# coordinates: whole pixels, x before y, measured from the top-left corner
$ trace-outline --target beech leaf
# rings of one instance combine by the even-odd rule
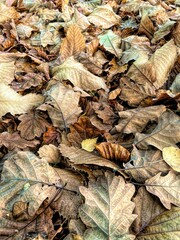
[[[93,23],[94,25],[98,27],[102,27],[103,29],[107,29],[113,26],[114,25],[119,25],[120,23],[120,17],[114,13],[112,8],[111,6],[107,4],[108,5],[99,6],[96,8],[94,10],[88,17],[89,22]]]
[[[164,161],[174,169],[175,171],[180,172],[180,149],[173,147],[165,147],[162,152]]]
[[[145,181],[147,191],[159,197],[160,200],[164,206],[168,209],[172,208],[171,207],[171,204],[173,204],[180,207],[180,176],[175,174],[173,171],[171,171],[165,176],[161,176],[161,173],[159,173],[155,176]]]
[[[168,239],[179,240],[180,238],[179,224],[180,220],[180,208],[176,207],[173,207],[171,210],[163,212],[152,221],[141,233],[137,235],[137,240],[150,240],[155,239],[153,240]]]
[[[119,114],[120,119],[118,125],[116,125],[114,130],[118,131],[116,132],[129,133],[133,133],[142,132],[145,127],[149,121],[156,120],[165,110],[166,112],[166,107],[162,105],[158,105],[160,106],[155,106],[142,108],[138,108],[124,111],[120,111]]]
[[[134,204],[131,199],[135,191],[135,189],[133,185],[129,183],[126,184],[122,176],[115,177],[111,172],[106,172],[105,175],[98,178],[97,182],[93,183],[90,182],[88,188],[86,188],[81,186],[80,189],[81,194],[85,197],[85,203],[80,207],[79,212],[81,218],[88,228],[84,234],[84,239],[89,240],[94,239],[99,239],[104,240],[109,239],[113,240],[120,239],[126,240],[135,239],[135,236],[129,233],[129,228],[136,217],[136,215],[132,214],[134,208]]]
[[[162,114],[159,118],[157,127],[149,134],[143,134],[137,133],[135,137],[135,145],[142,149],[147,149],[147,146],[150,145],[154,146],[159,149],[161,150],[165,147],[173,146],[176,147],[176,145],[174,145],[180,141],[180,130],[179,132],[180,124],[180,119],[177,115],[170,111],[167,111]]]
[[[14,19],[14,20],[19,18],[20,16],[20,14],[13,8],[15,7],[9,7],[4,4],[1,1],[0,6],[0,23],[3,23],[10,20]]]
[[[52,70],[53,74],[53,78],[60,81],[67,80],[68,80],[76,87],[78,87],[84,90],[89,91],[100,89],[103,88],[101,89],[107,90],[106,84],[105,83],[103,79],[94,75],[87,70],[82,64],[76,61],[75,61],[73,57],[69,57],[64,63],[59,66],[53,68]]]
[[[37,106],[43,102],[44,98],[42,95],[41,95],[30,93],[24,96],[19,95],[18,93],[13,90],[10,86],[6,86],[4,83],[0,83],[0,102],[1,106],[0,111],[0,118],[8,112],[9,112],[12,114],[19,114],[24,113],[31,109],[32,107]]]
[[[119,35],[114,34],[112,30],[108,30],[106,33],[98,36],[100,44],[101,45],[108,51],[115,55],[116,57],[120,57],[122,53],[122,50],[120,48],[121,39]]]
[[[66,59],[67,57],[78,54],[79,53],[85,49],[85,41],[80,29],[77,24],[71,24],[67,31],[66,38],[62,41],[60,51],[61,56]]]

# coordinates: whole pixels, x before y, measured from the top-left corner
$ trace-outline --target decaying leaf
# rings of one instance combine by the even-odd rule
[[[54,78],[60,81],[67,80],[69,80],[74,86],[84,89],[82,90],[90,91],[99,89],[103,88],[101,89],[107,90],[107,89],[106,85],[103,79],[94,75],[88,71],[86,70],[88,69],[84,68],[82,64],[76,61],[75,61],[73,57],[69,57],[64,63],[57,67],[54,67],[52,70],[53,74],[53,78]]]
[[[35,111],[30,111],[29,113],[22,115],[18,118],[21,122],[18,126],[18,130],[20,131],[21,137],[26,138],[24,139],[30,140],[34,139],[36,136],[39,137],[40,137],[43,132],[45,132],[46,128],[50,125],[49,124],[43,117],[44,116],[40,115],[41,114]]]
[[[43,101],[44,99],[45,98],[41,95],[30,93],[24,96],[22,96],[15,92],[12,88],[8,86],[3,83],[0,83],[0,102],[1,106],[0,111],[0,117],[1,117],[8,112],[12,113],[13,114],[19,114],[24,113],[31,109],[32,107],[40,105]]]
[[[95,148],[96,148],[102,157],[110,160],[114,160],[118,162],[120,161],[127,162],[129,160],[130,152],[125,148],[119,144],[104,142],[103,142],[99,144],[96,144]]]
[[[104,6],[99,6],[96,8],[94,10],[88,17],[88,20],[96,26],[101,27],[105,29],[107,29],[113,26],[114,25],[119,25],[120,23],[120,17],[114,13],[112,7],[109,5],[102,5]]]
[[[45,160],[49,163],[55,164],[59,162],[60,160],[60,153],[58,148],[52,144],[48,144],[50,145],[43,145],[43,146],[39,148],[38,153],[41,159]]]
[[[180,123],[180,119],[177,115],[170,111],[167,111],[162,114],[159,118],[157,127],[149,134],[143,134],[137,133],[135,139],[135,145],[142,149],[147,149],[147,146],[150,145],[154,146],[159,149],[162,150],[164,147],[175,146],[176,143],[180,142],[180,133],[179,129]]]
[[[142,132],[145,127],[149,121],[155,120],[166,110],[165,106],[161,105],[157,106],[155,106],[143,108],[138,108],[130,110],[123,111],[119,112],[119,115],[120,119],[118,125],[116,125],[114,130],[118,132],[129,133],[131,133]]]
[[[180,193],[180,177],[177,173],[177,175],[172,171],[171,171],[165,176],[161,176],[161,173],[159,173],[155,176],[147,180],[146,181],[146,189],[151,193],[159,197],[159,198],[162,203],[167,209],[171,209],[171,204],[173,204],[180,207],[180,197],[179,199]]]
[[[179,226],[180,218],[180,208],[176,207],[174,207],[171,210],[167,211],[166,211],[157,216],[144,230],[144,231],[139,234],[138,233],[137,240],[143,240],[162,239],[168,239],[179,240],[180,236]]]
[[[85,203],[80,207],[79,212],[81,218],[88,228],[84,234],[84,239],[88,240],[95,239],[99,239],[103,240],[108,239],[126,239],[128,240],[136,238],[129,231],[130,226],[136,217],[136,215],[132,214],[134,208],[134,204],[131,200],[135,190],[133,185],[129,183],[127,185],[123,178],[114,176],[112,173],[106,172],[104,177],[99,177],[96,183],[89,183],[88,188],[80,187],[80,192],[85,198]]]
[[[61,56],[65,59],[68,57],[75,55],[79,53],[85,49],[85,41],[80,29],[77,24],[72,24],[68,29],[67,31],[66,38],[62,41],[60,51]]]

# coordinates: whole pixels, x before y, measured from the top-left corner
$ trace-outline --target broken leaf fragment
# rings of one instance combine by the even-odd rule
[[[173,147],[165,147],[162,152],[163,158],[166,163],[172,167],[175,171],[180,172],[180,149]]]
[[[106,172],[105,175],[98,178],[97,182],[93,183],[90,182],[88,188],[80,186],[80,190],[81,194],[85,197],[85,204],[82,205],[79,210],[80,217],[85,224],[88,228],[84,234],[84,239],[88,240],[99,239],[103,240],[110,239],[114,240],[117,239],[127,240],[131,240],[136,239],[134,235],[130,234],[129,229],[132,223],[136,217],[136,215],[132,214],[135,205],[131,200],[132,197],[135,191],[135,189],[133,185],[129,183],[126,184],[122,176],[117,176],[109,172]]]
[[[97,138],[92,138],[94,139],[86,139],[81,142],[82,148],[83,149],[89,152],[91,152],[95,149],[96,141],[97,143]]]
[[[20,14],[16,11],[14,7],[9,7],[7,6],[1,2],[0,5],[0,23],[3,23],[12,19],[14,19],[14,20],[19,18],[20,16]]]

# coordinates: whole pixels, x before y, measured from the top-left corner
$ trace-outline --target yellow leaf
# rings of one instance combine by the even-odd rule
[[[163,148],[163,151],[162,152],[164,161],[174,169],[175,171],[180,172],[180,149],[176,148],[172,146],[171,147],[167,147]]]
[[[61,45],[60,52],[61,56],[65,59],[70,56],[72,56],[79,53],[84,50],[85,46],[85,42],[83,34],[82,34],[80,29],[77,24],[73,24],[68,28],[66,37],[63,41]]]
[[[81,142],[82,148],[83,149],[89,152],[91,152],[95,149],[96,141],[97,143],[97,138],[92,138],[94,139],[86,139]]]

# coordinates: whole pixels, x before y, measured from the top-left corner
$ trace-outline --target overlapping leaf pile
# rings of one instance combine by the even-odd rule
[[[157,1],[127,0],[91,1],[49,0],[1,0],[0,5],[0,142],[1,172],[0,195],[0,239],[24,239],[107,240],[128,240],[180,239],[180,175],[180,152],[179,148],[180,136],[180,102],[180,0]]]

